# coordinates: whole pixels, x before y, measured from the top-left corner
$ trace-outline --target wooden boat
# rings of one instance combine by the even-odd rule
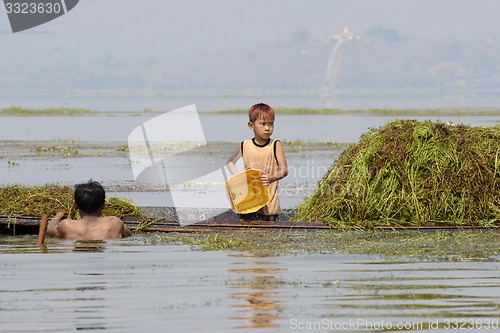
[[[167,233],[174,232],[178,233],[211,232],[238,230],[275,231],[293,231],[302,230],[306,231],[323,230],[336,230],[336,228],[330,226],[319,222],[302,222],[280,221],[254,221],[230,220],[219,220],[215,219],[202,221],[182,226],[178,222],[161,219],[156,220],[146,225],[141,224],[140,218],[136,217],[124,217],[122,220],[129,229],[144,232],[163,232]],[[37,234],[40,226],[41,221],[41,217],[16,217],[0,216],[0,233],[15,235],[26,234]],[[478,226],[453,226],[438,225],[434,226],[417,226],[395,227],[376,227],[373,229],[382,230],[421,230],[419,231],[447,230],[486,229]],[[488,229],[498,229],[500,226],[493,226]]]
[[[302,222],[278,221],[251,221],[229,220],[209,220],[197,222],[183,226],[175,221],[170,221],[163,219],[158,219],[146,225],[141,224],[141,219],[137,217],[124,217],[123,220],[125,224],[130,230],[134,230],[147,232],[178,232],[182,233],[191,232],[209,232],[227,230],[246,230],[250,229],[263,230],[306,230],[331,229],[331,227],[322,223],[312,222],[314,223]],[[0,233],[21,234],[37,234],[41,221],[41,217],[16,217],[0,216]]]

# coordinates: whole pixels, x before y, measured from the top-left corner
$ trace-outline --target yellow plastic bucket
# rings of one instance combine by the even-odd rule
[[[262,170],[256,169],[248,169],[230,177],[226,183],[226,188],[230,204],[233,211],[237,213],[244,214],[255,212],[270,202],[270,194],[269,187],[262,184],[261,177],[263,173]]]

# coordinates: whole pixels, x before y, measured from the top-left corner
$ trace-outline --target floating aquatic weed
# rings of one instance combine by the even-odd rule
[[[52,154],[62,154],[68,156],[72,156],[77,155],[79,154],[78,150],[70,146],[59,145],[57,146],[37,146],[35,149],[36,152]]]
[[[358,143],[345,150],[319,183],[313,194],[298,206],[295,219],[299,221],[321,221],[340,228],[370,228],[376,226],[441,225],[456,226],[463,225],[496,226],[500,221],[500,130],[496,127],[474,127],[429,121],[402,120],[392,122],[378,129],[372,129],[363,135]]]
[[[145,231],[149,228],[156,223],[160,221],[164,221],[165,219],[166,218],[162,217],[153,218],[145,216],[141,216],[139,226],[135,227],[132,231],[134,233],[140,233]],[[126,216],[138,216],[140,215],[140,211],[139,207],[135,207],[137,208],[137,215],[132,215],[126,214]],[[132,212],[135,213],[135,212],[136,211]]]
[[[139,207],[130,200],[121,198],[113,197],[109,197],[106,201],[105,207],[103,211],[103,215],[108,216],[112,215],[121,217],[128,216],[140,216],[141,211]]]
[[[215,234],[195,233],[188,234],[184,233],[152,234],[149,241],[155,245],[160,244],[192,245],[202,250],[221,250],[240,251],[255,253],[263,250],[272,255],[307,253],[343,253],[377,255],[396,262],[419,261],[499,261],[499,240],[500,230],[475,230],[463,230],[428,232],[409,230],[349,230],[340,232],[321,230],[311,232],[297,231],[280,231],[276,233],[270,233],[266,231],[256,231],[244,230],[219,232]]]
[[[247,242],[243,239],[226,235],[222,235],[218,233],[214,234],[210,234],[203,238],[195,242],[194,245],[202,246],[202,249],[206,251],[221,250],[232,250],[240,248],[246,246]]]
[[[58,211],[66,211],[69,217],[74,219],[78,217],[78,213],[73,205],[73,188],[54,184],[49,184],[42,186],[34,186],[32,187],[19,185],[5,186],[0,186],[0,211],[1,215],[7,215],[12,217],[21,216],[36,216],[47,215],[52,216]],[[140,208],[132,202],[128,200],[114,197],[107,197],[103,215],[107,216],[112,215],[121,217],[128,216],[140,216]]]

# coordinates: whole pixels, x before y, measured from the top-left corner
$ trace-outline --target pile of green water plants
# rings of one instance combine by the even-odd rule
[[[52,184],[41,186],[24,186],[20,185],[4,186],[0,186],[0,215],[13,217],[26,216],[40,216],[44,215],[53,216],[56,212],[61,211],[67,212],[69,218],[75,219],[79,217],[77,210],[73,207],[73,197],[74,189],[67,186]],[[140,208],[130,201],[125,199],[113,197],[107,197],[105,207],[103,214],[105,216],[116,216],[120,217],[129,216],[140,216]]]
[[[301,221],[320,221],[339,228],[369,228],[379,226],[498,226],[500,221],[500,129],[496,127],[476,127],[431,121],[397,120],[377,129],[372,129],[362,135],[360,141],[346,150],[331,167],[310,197],[297,206],[295,219]]]

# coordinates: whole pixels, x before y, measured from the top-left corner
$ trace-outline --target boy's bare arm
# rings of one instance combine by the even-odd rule
[[[279,140],[276,145],[276,155],[278,162],[278,170],[277,175],[279,178],[278,180],[283,178],[287,176],[288,174],[288,168],[282,144]]]
[[[236,149],[229,158],[226,165],[228,169],[233,175],[238,173],[235,164],[241,157],[241,149],[239,145],[238,146]]]
[[[278,164],[277,170],[274,174],[269,174],[265,172],[262,177],[262,181],[264,185],[268,185],[273,182],[277,181],[287,176],[288,174],[288,168],[287,163],[282,145],[280,141],[276,141],[276,156]]]

